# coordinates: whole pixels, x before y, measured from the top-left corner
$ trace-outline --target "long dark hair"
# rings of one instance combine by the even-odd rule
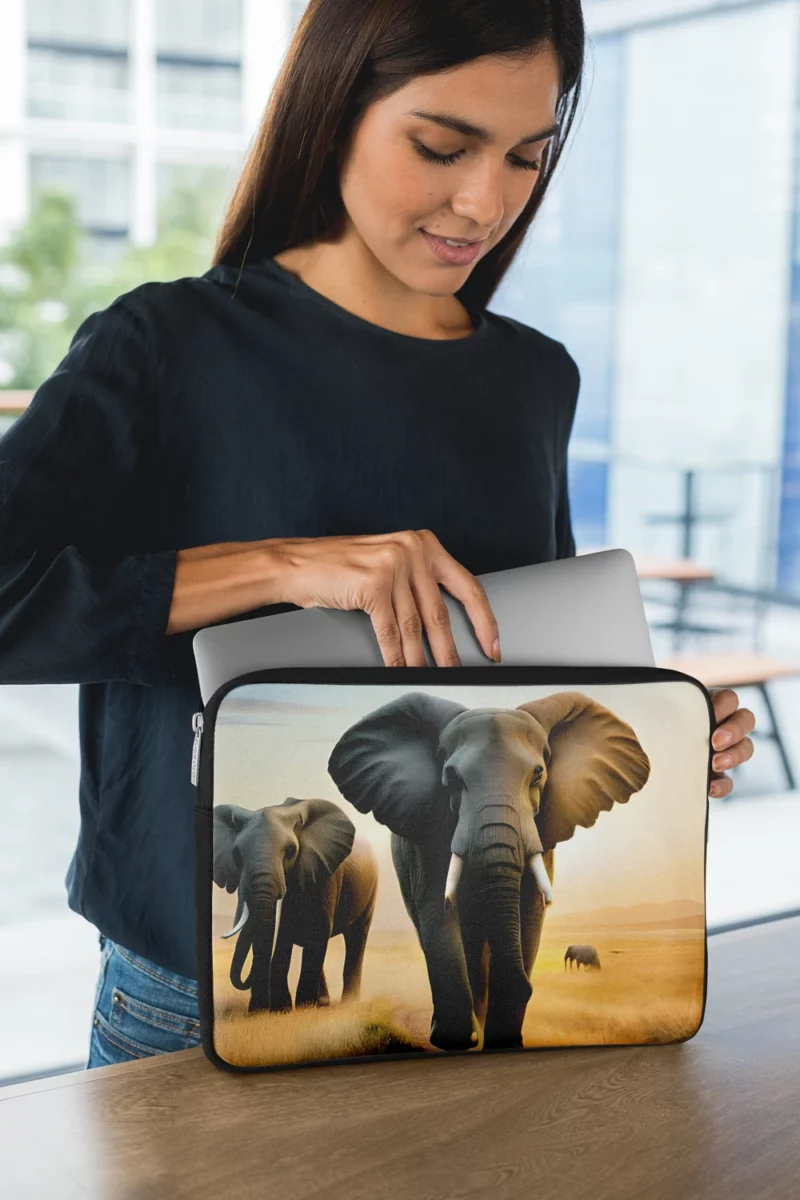
[[[560,62],[561,87],[556,112],[561,131],[547,144],[532,195],[514,225],[475,268],[457,295],[468,307],[484,308],[509,268],[544,197],[572,125],[579,100],[584,57],[585,32],[580,0],[310,0],[291,42],[218,235],[212,263],[238,267],[292,247],[336,238],[345,217],[338,181],[338,157],[368,106],[421,75],[442,71],[485,55],[522,56],[549,42]]]

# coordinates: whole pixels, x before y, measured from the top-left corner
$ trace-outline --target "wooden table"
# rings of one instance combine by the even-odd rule
[[[687,584],[712,581],[715,577],[714,570],[687,558],[662,559],[637,554],[633,555],[638,577],[644,580],[664,580]]]
[[[688,583],[710,581],[715,578],[715,572],[689,558],[662,558],[631,551],[637,574],[640,579],[663,580]],[[603,552],[615,547],[597,545],[579,549],[581,555]]]
[[[41,1200],[141,1200],[335,1197],[339,1200],[465,1200],[469,1197],[517,1200],[783,1200],[798,1195],[800,1157],[800,917],[777,921],[709,938],[709,997],[704,1025],[693,1040],[676,1046],[551,1050],[309,1067],[243,1077],[219,1072],[196,1050],[0,1089],[0,1185],[3,1195]]]

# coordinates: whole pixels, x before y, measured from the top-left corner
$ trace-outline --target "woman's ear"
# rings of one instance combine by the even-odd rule
[[[602,810],[610,811],[615,803],[626,803],[632,794],[641,791],[650,775],[650,762],[632,727],[607,708],[580,692],[561,692],[517,707],[533,716],[544,733],[549,751],[546,782],[542,791],[540,809],[536,821],[544,851],[551,850],[558,842],[571,839],[577,826],[591,827]]]
[[[441,777],[441,759],[438,748],[440,734],[454,717],[467,710],[463,705],[419,692],[409,692],[367,714],[344,732],[335,745],[328,761],[328,771],[341,794],[361,812],[372,812],[376,819],[398,835],[412,838],[422,836],[447,807],[449,796]]]
[[[241,860],[235,850],[235,839],[253,815],[251,811],[238,806],[222,804],[214,806],[213,815],[213,879],[216,884],[231,893],[239,887],[241,872]]]

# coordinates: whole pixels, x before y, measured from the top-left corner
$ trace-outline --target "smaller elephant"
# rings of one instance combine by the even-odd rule
[[[566,972],[568,960],[571,971],[574,960],[579,971],[581,964],[586,969],[592,968],[601,969],[601,966],[597,950],[591,945],[574,944],[569,946],[566,951],[564,960]]]
[[[230,981],[237,990],[251,990],[250,1010],[288,1011],[293,1007],[287,978],[294,944],[302,947],[302,964],[295,999],[296,1006],[330,1004],[323,966],[330,938],[343,933],[345,944],[342,999],[355,999],[359,996],[364,954],[376,900],[378,873],[376,857],[369,842],[356,836],[354,824],[339,806],[329,800],[288,797],[283,803],[252,810],[229,804],[218,804],[214,810],[214,883],[230,892],[238,891],[238,903],[233,925],[222,937],[238,935],[230,968]],[[247,956],[252,949],[252,966],[246,978],[242,974]]]

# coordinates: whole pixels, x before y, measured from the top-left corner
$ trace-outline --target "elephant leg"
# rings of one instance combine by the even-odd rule
[[[480,1030],[474,1014],[472,999],[458,916],[453,905],[444,901],[443,887],[417,904],[419,938],[425,956],[433,1003],[433,1013],[430,1038],[432,1044],[443,1050],[463,1050],[475,1047],[479,1041]]]
[[[357,999],[360,994],[364,956],[375,905],[371,904],[362,916],[344,931],[344,939],[346,948],[343,972],[343,984],[342,999]]]
[[[288,977],[294,941],[293,936],[286,923],[282,922],[279,927],[270,970],[270,1008],[274,1011],[292,1011],[292,1001],[288,983]]]
[[[482,928],[477,918],[478,913],[467,913],[462,915],[461,924],[462,939],[475,1017],[481,1027],[485,1024],[488,1002],[488,992],[490,963],[489,946]]]
[[[320,982],[331,931],[331,926],[327,925],[324,929],[317,931],[314,936],[306,939],[303,949],[301,970],[295,999],[297,1007],[318,1004]]]
[[[521,958],[517,961],[510,957],[497,960],[493,954],[490,960],[488,1003],[484,1028],[484,1048],[523,1047],[522,1030],[526,1009],[532,993],[532,987],[522,968]]]
[[[445,884],[450,857],[448,848],[421,847],[392,833],[391,841],[392,857],[406,909],[414,925],[425,958],[433,1004],[430,1042],[443,1050],[472,1049],[479,1041],[479,1026],[475,1020],[458,915],[453,905],[444,901]]]
[[[330,1004],[330,998],[325,975],[324,968],[320,974],[318,998],[318,1005],[321,1007],[328,1007]]]

